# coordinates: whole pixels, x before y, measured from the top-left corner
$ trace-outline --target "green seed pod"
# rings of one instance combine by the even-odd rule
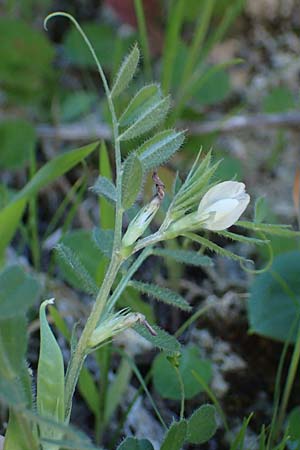
[[[40,415],[62,423],[64,422],[64,366],[62,354],[59,346],[47,322],[45,310],[47,305],[53,303],[54,299],[43,301],[40,307],[40,350],[37,377],[37,410]],[[41,434],[43,438],[58,438],[50,427],[43,425],[41,428]]]

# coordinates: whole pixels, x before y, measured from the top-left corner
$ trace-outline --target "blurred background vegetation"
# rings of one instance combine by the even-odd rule
[[[206,153],[212,146],[215,159],[224,159],[217,175],[220,180],[235,178],[246,182],[253,199],[261,195],[267,199],[260,206],[262,216],[269,222],[283,222],[299,226],[299,134],[300,8],[297,1],[265,0],[77,0],[69,1],[35,0],[8,0],[0,5],[0,184],[0,216],[21,188],[28,186],[41,167],[66,151],[97,140],[107,141],[83,163],[60,178],[53,175],[54,185],[49,186],[47,179],[31,191],[25,215],[17,220],[15,233],[3,240],[1,249],[2,265],[16,263],[32,267],[39,283],[27,293],[56,292],[56,297],[72,299],[64,314],[86,314],[83,304],[69,287],[84,291],[72,273],[52,250],[59,240],[69,245],[78,255],[97,283],[101,283],[107,260],[92,242],[91,231],[95,223],[111,230],[114,220],[112,206],[104,199],[98,200],[88,191],[99,171],[110,179],[114,175],[110,157],[110,121],[102,87],[94,63],[79,34],[68,21],[58,18],[50,22],[48,32],[43,29],[43,21],[50,12],[61,10],[70,13],[79,21],[92,43],[111,83],[124,55],[137,41],[144,59],[129,96],[148,81],[154,80],[161,83],[163,91],[172,95],[173,109],[167,120],[169,126],[188,130],[183,151],[158,171],[170,194],[177,170],[185,173],[201,146]],[[289,340],[290,321],[296,312],[290,304],[290,295],[284,287],[273,286],[280,293],[278,301],[289,315],[278,321],[278,316],[266,324],[262,319],[272,308],[273,297],[264,289],[275,281],[269,273],[255,279],[244,274],[237,265],[216,258],[216,272],[187,269],[168,261],[164,266],[149,264],[142,274],[146,282],[151,276],[158,283],[175,286],[189,297],[196,307],[203,306],[204,299],[219,300],[224,307],[210,306],[216,315],[197,325],[212,334],[187,336],[187,340],[197,345],[186,348],[184,356],[187,367],[197,367],[208,384],[219,362],[209,349],[200,360],[197,346],[205,346],[205,340],[216,335],[230,342],[228,352],[239,351],[241,360],[232,371],[218,369],[223,378],[218,386],[220,398],[224,398],[225,412],[232,415],[234,425],[254,408],[258,413],[255,431],[269,418],[280,345],[263,340],[255,341],[259,350],[270,358],[257,366],[252,342],[246,332],[249,321],[228,311],[237,307],[245,312],[244,299],[250,295],[248,315],[252,331],[282,342]],[[299,292],[299,245],[296,239],[273,237],[270,244],[276,257],[276,269],[288,282],[292,291]],[[161,316],[161,324],[174,333],[182,323],[182,316],[155,307],[129,287],[123,295],[123,304],[146,314],[150,321]],[[178,400],[178,390],[165,395],[169,377],[164,356],[157,356],[153,365],[155,390],[172,401]],[[85,373],[85,382],[81,382],[81,394],[94,416],[98,414],[93,399],[95,392],[92,379]],[[266,249],[245,249],[242,244],[237,250],[256,260],[258,266],[266,264],[269,256]],[[119,403],[131,373],[123,358],[120,373],[125,381],[114,403]],[[142,204],[152,195],[151,179],[147,179],[141,199]],[[194,398],[203,390],[194,380],[189,380],[191,391],[187,397]],[[107,355],[99,354],[98,363],[108,371]],[[32,336],[36,334],[35,312],[31,311]],[[134,146],[129,141],[123,147],[124,157]],[[35,342],[32,338],[31,362],[35,364]],[[64,328],[58,317],[52,318],[62,333]],[[120,112],[129,97],[116,106]],[[150,362],[141,360],[145,372]],[[247,366],[255,371],[251,374],[243,372]],[[96,425],[95,435],[101,436],[102,431]],[[228,319],[226,332],[220,323]],[[299,395],[292,400],[294,405],[299,404]],[[66,285],[56,284],[58,279],[66,281]],[[114,411],[108,411],[106,425]]]

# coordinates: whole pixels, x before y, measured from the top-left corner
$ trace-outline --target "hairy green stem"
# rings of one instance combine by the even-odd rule
[[[96,327],[104,308],[112,286],[114,282],[122,261],[116,253],[111,261],[100,289],[93,307],[82,333],[74,353],[71,358],[66,376],[65,393],[65,416],[67,421],[69,421],[71,410],[73,396],[81,368],[87,355],[88,343],[93,332]]]
[[[85,42],[95,62],[104,87],[112,120],[115,155],[116,171],[116,187],[117,191],[116,214],[114,245],[114,251],[116,251],[120,248],[122,229],[122,219],[123,211],[121,203],[122,171],[121,173],[121,153],[119,137],[119,127],[116,114],[107,80],[101,65],[93,48],[88,38],[79,24],[73,16],[65,12],[56,12],[47,16],[44,22],[45,29],[47,29],[47,24],[50,19],[54,17],[65,17],[73,23]]]
[[[139,268],[146,258],[150,255],[152,251],[152,247],[149,247],[145,249],[133,263],[122,278],[117,287],[108,301],[106,311],[107,313],[111,311],[114,307],[121,294],[122,294],[131,278]]]
[[[180,420],[182,420],[184,419],[185,401],[185,390],[183,381],[182,376],[180,372],[178,367],[174,365],[175,366],[173,366],[177,376],[180,387],[181,398],[180,415]]]
[[[122,219],[123,213],[121,193],[122,193],[122,178],[121,155],[119,136],[119,127],[116,114],[107,80],[101,65],[93,48],[88,38],[74,17],[67,13],[63,12],[56,12],[47,16],[44,23],[45,29],[49,19],[58,16],[66,17],[73,23],[81,35],[89,50],[95,62],[106,93],[108,104],[112,119],[115,155],[116,171],[116,188],[117,194],[113,251],[113,255],[102,284],[89,317],[84,328],[78,343],[70,361],[66,376],[65,407],[65,416],[67,421],[69,421],[71,410],[73,396],[79,375],[81,369],[87,354],[89,340],[100,318],[121,264],[123,259],[120,254],[120,250],[122,235]]]

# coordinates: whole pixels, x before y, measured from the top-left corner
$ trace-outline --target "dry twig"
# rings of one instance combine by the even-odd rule
[[[267,128],[279,128],[300,129],[300,112],[290,112],[275,114],[264,114],[242,115],[237,116],[226,119],[220,119],[202,122],[183,122],[178,125],[181,128],[187,129],[190,135],[200,135],[217,132],[222,133],[230,133],[243,130]],[[111,139],[111,132],[109,126],[105,124],[95,124],[93,125],[82,122],[74,124],[65,124],[54,127],[50,125],[42,124],[37,126],[37,131],[40,138],[51,140],[74,141],[87,141],[91,139],[103,139],[107,140]]]

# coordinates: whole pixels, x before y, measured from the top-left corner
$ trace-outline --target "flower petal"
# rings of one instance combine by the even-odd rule
[[[202,211],[212,204],[219,200],[222,200],[226,198],[236,198],[245,192],[245,184],[243,183],[232,181],[226,181],[218,184],[209,189],[206,193],[201,200],[198,208],[198,212]]]
[[[232,181],[226,181],[216,185],[209,189],[200,201],[197,213],[198,215],[199,221],[204,221],[203,228],[204,228],[214,231],[219,231],[228,228],[237,221],[246,208],[250,200],[250,196],[245,191],[245,186],[243,183]],[[210,214],[209,218],[206,214]]]

